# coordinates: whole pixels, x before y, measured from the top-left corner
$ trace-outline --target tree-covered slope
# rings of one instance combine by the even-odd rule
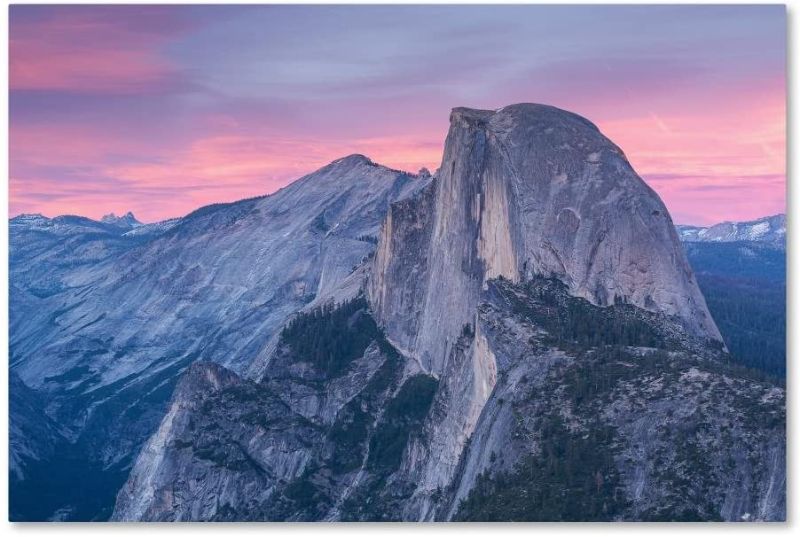
[[[785,248],[770,242],[689,242],[684,244],[699,285],[706,299],[708,307],[734,359],[741,364],[779,378],[785,377],[786,367],[786,257]]]

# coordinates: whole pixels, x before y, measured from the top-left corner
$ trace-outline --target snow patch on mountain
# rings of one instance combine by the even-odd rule
[[[785,213],[742,222],[724,222],[706,227],[686,225],[677,225],[676,228],[682,241],[687,242],[725,242],[748,241],[770,242],[785,246],[786,224]]]

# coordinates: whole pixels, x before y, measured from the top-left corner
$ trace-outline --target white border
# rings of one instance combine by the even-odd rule
[[[306,524],[260,523],[113,524],[107,523],[8,523],[8,472],[2,471],[0,487],[0,518],[4,533],[35,536],[59,533],[78,534],[104,534],[111,532],[126,534],[150,532],[180,536],[234,532],[244,534],[269,534],[314,535],[320,532],[342,535],[352,533],[371,534],[377,531],[395,534],[433,535],[438,534],[480,535],[487,531],[497,532],[568,536],[589,533],[594,536],[636,535],[644,531],[663,535],[678,531],[687,535],[719,535],[730,532],[737,534],[753,532],[786,533],[794,530],[798,504],[796,462],[800,445],[794,439],[798,421],[797,402],[793,387],[798,385],[799,368],[792,363],[798,343],[800,323],[797,307],[800,302],[800,286],[794,286],[794,277],[800,269],[799,220],[796,224],[793,208],[800,207],[800,192],[788,179],[795,166],[795,155],[800,140],[793,118],[792,99],[798,96],[797,82],[791,59],[800,57],[800,46],[794,37],[792,25],[800,0],[790,0],[787,5],[788,12],[787,95],[787,201],[788,251],[787,400],[788,475],[787,503],[789,522],[782,524],[707,523],[701,524],[679,523],[489,523],[387,524],[310,523]],[[3,286],[0,298],[0,346],[8,364],[8,67],[8,4],[67,4],[74,2],[51,1],[5,1],[0,18],[3,51],[0,85],[6,94],[2,111],[2,154],[5,166],[0,187],[0,248],[3,258],[0,268],[0,280]],[[8,469],[8,368],[3,364],[0,368],[0,390],[4,404],[0,405],[0,427],[4,436],[0,440],[0,461]],[[322,0],[309,2],[284,0],[288,4],[479,4],[488,2],[460,1],[419,2],[402,0],[393,2],[352,0],[348,2]],[[110,4],[212,4],[221,2],[205,1],[189,2],[178,0],[166,2],[108,0],[104,2],[82,2]],[[781,4],[777,2],[708,1],[694,2],[681,0],[674,2],[636,2],[643,4]],[[607,4],[611,2],[585,1],[566,1],[559,4]],[[511,4],[550,3],[554,2],[525,2],[510,0],[501,3]],[[247,4],[269,3],[245,0],[236,3]]]

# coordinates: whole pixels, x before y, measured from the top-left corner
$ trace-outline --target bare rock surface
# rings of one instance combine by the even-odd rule
[[[309,305],[351,296],[360,289],[366,272],[358,267],[374,252],[378,229],[390,203],[400,200],[427,184],[429,179],[379,166],[362,155],[352,155],[336,161],[269,196],[204,207],[178,220],[131,227],[131,217],[108,217],[103,222],[77,217],[22,216],[11,220],[11,307],[10,366],[23,382],[43,395],[48,414],[68,431],[84,452],[86,461],[99,461],[106,468],[126,472],[143,441],[156,429],[180,373],[193,362],[204,360],[223,364],[244,374],[260,375],[272,349],[270,342],[289,316]]]
[[[341,159],[268,197],[203,208],[178,221],[137,233],[144,225],[109,237],[81,232],[79,241],[97,253],[96,261],[60,269],[53,282],[41,286],[42,273],[24,268],[26,255],[39,255],[32,232],[49,224],[36,216],[20,222],[28,238],[11,267],[22,276],[11,297],[21,313],[12,319],[12,366],[20,379],[48,396],[44,405],[30,407],[62,421],[65,436],[88,442],[85,452],[124,470],[136,459],[116,499],[113,520],[781,520],[785,518],[785,392],[781,385],[731,365],[664,205],[634,172],[620,150],[584,118],[547,106],[521,103],[495,111],[455,108],[440,170],[415,176],[381,167],[359,154]]]
[[[351,499],[364,485],[385,475],[402,453],[402,437],[414,433],[403,415],[387,418],[395,411],[406,412],[405,404],[393,403],[403,379],[403,359],[384,339],[366,310],[364,297],[348,302],[344,309],[307,314],[301,331],[283,335],[263,379],[255,382],[211,362],[197,362],[183,375],[160,426],[141,451],[126,483],[118,495],[113,520],[314,520],[347,518],[362,503]],[[324,348],[335,340],[342,343],[341,360],[335,368],[326,362],[316,362],[298,350],[306,348],[305,338],[312,338]],[[430,396],[436,383],[428,378]]]
[[[665,315],[690,335],[718,346],[722,339],[707,309],[669,215],[661,200],[634,172],[621,150],[599,132],[592,123],[574,114],[548,106],[521,103],[494,111],[454,108],[441,166],[435,182],[417,195],[391,207],[383,227],[368,291],[374,311],[390,340],[425,371],[440,377],[449,399],[440,401],[443,411],[428,426],[432,445],[422,450],[412,476],[418,487],[404,514],[409,519],[432,517],[430,498],[453,480],[459,459],[496,384],[497,358],[476,317],[488,281],[500,277],[519,283],[538,277],[553,277],[563,282],[573,296],[581,297],[600,307],[623,303]],[[466,326],[473,326],[475,342],[465,349],[460,342]]]
[[[601,306],[621,301],[678,318],[691,333],[718,341],[722,340],[698,288],[669,215],[661,200],[634,172],[621,150],[599,132],[593,124],[577,115],[545,105],[519,104],[492,111],[454,108],[439,176],[416,207],[411,201],[391,209],[383,230],[370,292],[378,318],[387,326],[387,336],[433,372],[442,372],[450,344],[474,313],[477,297],[485,280],[502,275],[514,282],[537,276],[554,276],[565,282],[573,293]],[[413,281],[405,281],[409,269],[416,271]]]

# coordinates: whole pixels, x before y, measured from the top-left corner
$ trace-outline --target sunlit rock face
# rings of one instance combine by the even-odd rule
[[[440,170],[415,176],[384,168],[357,154],[341,159],[268,197],[206,208],[141,238],[136,248],[103,243],[101,261],[58,276],[73,287],[40,301],[16,289],[18,305],[56,317],[40,341],[24,330],[17,334],[14,366],[25,380],[39,379],[31,350],[67,348],[44,364],[60,374],[36,385],[54,392],[57,412],[60,390],[95,411],[88,416],[108,429],[79,427],[74,413],[66,433],[100,438],[102,455],[136,457],[117,498],[113,520],[778,520],[785,518],[785,390],[730,364],[662,202],[632,171],[622,152],[581,117],[548,106],[524,104],[493,111],[454,109]],[[121,433],[147,420],[154,432],[140,451],[134,443],[144,432]],[[130,409],[151,408],[146,420],[132,418]],[[104,342],[90,336],[114,334]]]
[[[516,283],[534,276],[555,276],[568,285],[570,292],[600,306],[623,302],[678,318],[692,335],[722,340],[693,277],[667,210],[656,194],[637,176],[620,149],[600,133],[592,123],[574,114],[545,105],[519,104],[492,111],[454,108],[438,179],[423,196],[392,208],[383,229],[370,291],[375,310],[387,327],[389,337],[433,372],[442,372],[452,343],[463,326],[473,315],[478,296],[485,281],[500,275]]]
[[[619,148],[601,134],[593,124],[577,115],[545,105],[519,104],[492,111],[457,108],[452,111],[442,163],[436,179],[422,194],[392,206],[383,225],[369,291],[374,310],[389,339],[426,371],[445,379],[439,397],[441,416],[430,421],[430,444],[414,452],[418,460],[409,466],[419,486],[404,515],[410,519],[432,517],[430,497],[453,480],[459,458],[496,383],[496,358],[477,321],[477,311],[488,281],[500,277],[514,283],[541,276],[559,278],[571,293],[601,307],[623,302],[673,318],[695,337],[722,341],[692,274],[666,208],[656,194],[638,177]],[[466,324],[478,332],[466,348],[461,337]]]

